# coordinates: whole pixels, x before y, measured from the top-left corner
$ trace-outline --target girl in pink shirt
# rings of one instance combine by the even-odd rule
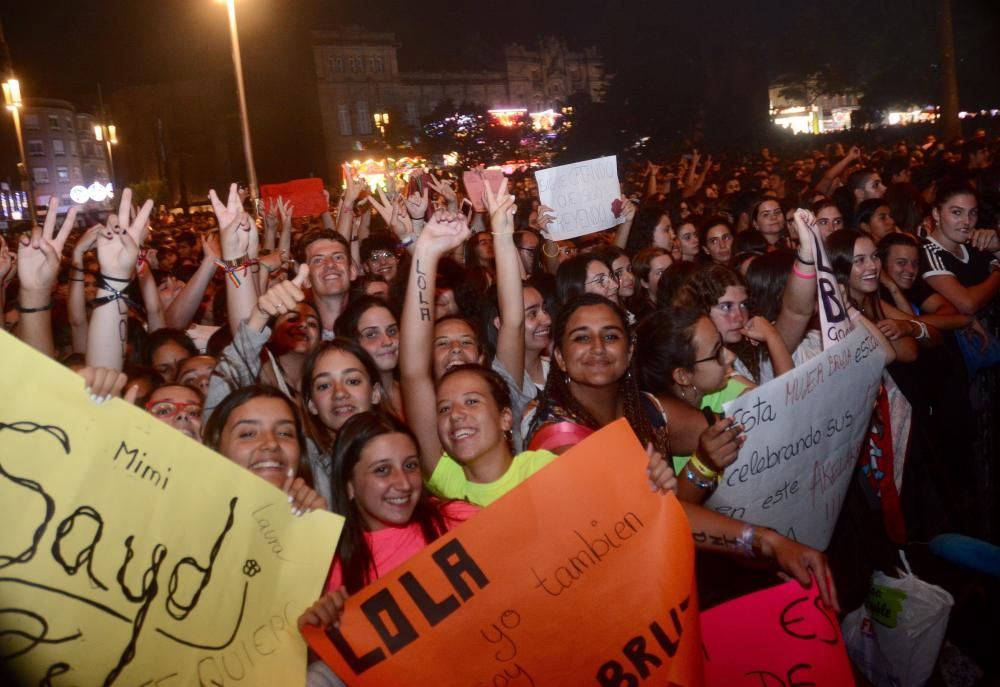
[[[416,440],[410,428],[394,417],[379,412],[364,412],[351,417],[340,430],[333,450],[332,485],[333,495],[332,510],[344,516],[346,520],[327,584],[327,596],[335,598],[339,608],[348,593],[355,593],[405,561],[442,535],[477,512],[477,507],[462,501],[439,501],[424,491]],[[299,620],[317,624],[316,607],[330,605],[324,597]]]

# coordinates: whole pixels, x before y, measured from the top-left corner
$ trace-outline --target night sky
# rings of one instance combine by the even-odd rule
[[[878,36],[887,55],[913,46],[933,69],[934,0],[808,2],[801,0],[678,1],[628,0],[506,0],[501,3],[468,2],[434,3],[394,0],[365,3],[342,0],[236,0],[258,167],[277,176],[308,173],[317,161],[310,144],[320,136],[308,31],[354,24],[397,33],[402,68],[500,69],[502,44],[514,40],[531,43],[540,35],[559,35],[575,46],[599,45],[613,66],[642,64],[648,54],[651,68],[683,72],[692,42],[721,49],[737,40],[769,54],[770,69],[779,70],[787,56],[780,48],[792,43],[804,12],[821,17],[809,42],[828,52],[831,63],[857,56],[866,37]],[[82,111],[96,111],[98,82],[107,96],[120,86],[170,81],[198,76],[218,79],[222,87],[234,91],[225,3],[211,0],[4,0],[0,15],[14,68],[26,95],[68,99]],[[996,92],[996,69],[1000,64],[999,10],[995,0],[953,0],[960,63],[962,96],[988,87],[990,99]]]

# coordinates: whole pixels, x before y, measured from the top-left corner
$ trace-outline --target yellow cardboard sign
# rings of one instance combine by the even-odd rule
[[[0,331],[0,358],[5,364],[0,381],[0,513],[5,524],[0,530],[0,676],[17,684],[118,685],[302,685],[305,679],[306,646],[296,627],[297,616],[320,595],[344,520],[328,512],[293,517],[285,493],[120,399],[96,406],[83,392],[82,378]]]

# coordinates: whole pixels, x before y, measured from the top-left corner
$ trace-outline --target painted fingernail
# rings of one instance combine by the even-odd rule
[[[291,467],[289,467],[286,474],[289,478],[293,477],[295,473],[295,469]]]
[[[294,497],[290,495],[288,497],[288,501],[289,503],[293,503],[294,501]]]

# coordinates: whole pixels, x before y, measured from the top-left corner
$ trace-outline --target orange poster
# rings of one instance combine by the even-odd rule
[[[846,687],[854,684],[851,667],[835,613],[822,605],[815,583],[810,589],[803,589],[795,580],[784,584],[733,600],[703,613],[701,617],[703,640],[705,644],[705,682],[708,687],[789,687],[793,685],[812,685],[816,687]]]
[[[675,497],[651,492],[645,472],[648,457],[623,419],[594,434],[497,502],[431,545],[408,562],[350,599],[339,627],[325,633],[310,627],[306,637],[312,647],[351,686],[396,684],[436,685],[547,685],[702,684],[702,648],[693,575],[693,545],[688,521]]]
[[[294,180],[279,184],[269,184],[261,186],[261,195],[265,208],[270,208],[275,206],[279,197],[292,204],[292,217],[317,216],[328,210],[326,199],[323,194],[324,187],[321,178],[307,178]]]

